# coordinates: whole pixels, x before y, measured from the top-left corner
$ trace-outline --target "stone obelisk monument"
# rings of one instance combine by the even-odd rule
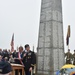
[[[62,0],[42,0],[41,7],[40,23],[39,32],[38,46],[37,61],[37,75],[55,75],[57,70],[59,70],[64,64],[64,46],[63,31],[63,26],[62,11]]]

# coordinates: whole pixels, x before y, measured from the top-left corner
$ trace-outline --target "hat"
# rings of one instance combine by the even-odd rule
[[[3,60],[1,61],[0,62],[0,74],[6,74],[12,71],[12,69],[10,63],[7,62]]]

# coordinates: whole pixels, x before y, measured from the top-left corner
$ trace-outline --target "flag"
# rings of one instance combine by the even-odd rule
[[[12,35],[11,46],[11,52],[15,51],[14,50],[14,34]]]
[[[69,44],[69,36],[67,34],[66,43],[67,47]]]
[[[70,35],[70,24],[68,27],[67,38],[66,36],[66,41],[67,47],[69,45],[69,41]]]

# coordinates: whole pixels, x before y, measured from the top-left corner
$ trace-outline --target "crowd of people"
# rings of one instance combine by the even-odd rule
[[[75,65],[75,49],[73,55],[70,51],[70,50],[69,48],[67,53],[65,53],[66,63],[67,64],[71,64]]]
[[[32,50],[31,52],[30,47],[27,43],[25,46],[25,50],[21,45],[18,49],[18,53],[15,49],[12,53],[10,50],[4,49],[5,50],[0,49],[0,74],[4,74],[9,72],[9,75],[11,75],[11,73],[12,69],[10,64],[12,63],[17,64],[23,65],[24,66],[25,74],[26,75],[31,75],[32,71],[35,67],[36,63],[36,55]],[[65,53],[66,63],[67,64],[71,64],[75,65],[75,49],[73,55],[70,51],[70,50],[69,48],[67,53]],[[18,75],[18,71],[16,69],[15,74],[16,75]],[[22,71],[20,69],[19,73],[20,71],[20,75],[22,75]],[[9,68],[6,68],[6,64],[7,66]],[[2,68],[4,68],[3,70],[2,72]],[[5,69],[6,69],[6,70],[5,71]]]
[[[27,43],[25,46],[25,48],[24,50],[22,46],[19,47],[18,51],[17,53],[15,49],[14,52],[11,52],[9,49],[8,52],[5,48],[5,50],[0,49],[0,62],[2,66],[2,62],[5,63],[3,62],[8,62],[9,64],[8,66],[10,66],[10,64],[11,63],[23,65],[25,69],[24,68],[25,72],[25,75],[31,75],[32,71],[34,68],[36,64],[36,55],[32,50],[31,52],[30,47]],[[3,73],[1,69],[3,67],[1,66],[0,66],[0,74]],[[16,75],[18,75],[18,71],[16,69],[15,74]],[[12,70],[11,67],[8,69],[10,69],[9,72],[13,71]],[[20,75],[22,75],[22,71],[20,69]]]

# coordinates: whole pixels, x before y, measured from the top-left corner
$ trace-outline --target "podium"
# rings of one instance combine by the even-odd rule
[[[24,68],[24,66],[23,65],[15,64],[11,64],[12,68],[13,72],[12,70],[12,75],[15,75],[15,70],[17,70],[18,71],[18,75],[21,75],[19,74],[19,70],[22,70],[22,75],[25,75]]]

